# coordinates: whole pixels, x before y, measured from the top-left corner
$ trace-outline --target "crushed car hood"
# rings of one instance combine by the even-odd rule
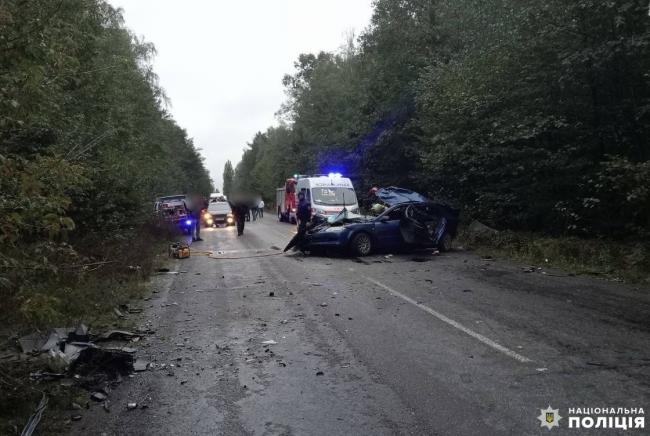
[[[428,202],[428,199],[420,194],[414,191],[403,188],[395,187],[389,187],[385,188],[381,188],[377,190],[376,195],[381,200],[390,207],[400,204],[410,202]]]

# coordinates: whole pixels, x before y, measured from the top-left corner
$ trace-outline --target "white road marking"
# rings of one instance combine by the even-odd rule
[[[362,276],[367,280],[384,289],[394,296],[398,297],[432,315],[442,321],[450,325],[472,337],[494,349],[501,352],[510,357],[522,363],[532,362],[532,360],[513,351],[482,335],[470,329],[425,305],[393,289],[388,286],[369,277]]]

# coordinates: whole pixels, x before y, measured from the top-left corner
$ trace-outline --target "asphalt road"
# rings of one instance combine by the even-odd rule
[[[621,407],[650,409],[650,292],[606,281],[571,276],[555,271],[524,272],[520,266],[503,261],[487,261],[462,250],[438,256],[415,254],[378,255],[360,259],[280,255],[276,247],[284,247],[296,227],[267,218],[248,224],[243,237],[237,237],[234,228],[202,230],[204,241],[194,244],[191,259],[171,261],[171,269],[184,273],[156,276],[140,322],[151,327],[156,333],[137,343],[138,354],[156,365],[126,381],[110,394],[110,414],[97,405],[85,412],[82,420],[73,423],[72,434],[166,435],[387,435],[391,434],[488,435],[586,434],[584,430],[568,430],[566,419],[551,431],[540,426],[540,410],[550,405],[564,415],[570,407]],[[147,407],[127,411],[126,404],[132,401]],[[615,434],[611,431],[591,430],[588,434]],[[212,250],[214,258],[202,254]]]

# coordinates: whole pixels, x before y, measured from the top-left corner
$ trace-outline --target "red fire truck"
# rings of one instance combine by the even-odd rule
[[[296,191],[296,186],[297,182],[295,178],[290,178],[285,181],[285,186],[276,190],[276,197],[277,213],[279,221],[284,222],[296,223],[296,208],[297,204]]]

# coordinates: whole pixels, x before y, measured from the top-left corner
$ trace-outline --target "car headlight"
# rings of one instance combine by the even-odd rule
[[[204,219],[208,220],[212,218],[212,215],[209,213],[205,213],[204,215]]]
[[[296,212],[296,208],[292,208],[291,211],[292,212],[296,213],[294,212]]]
[[[229,216],[228,218],[227,216],[227,221],[228,223],[232,223],[233,222],[233,218]]]
[[[350,212],[354,214],[359,214],[360,210],[357,206],[356,208],[351,209],[351,211]]]
[[[326,232],[340,232],[344,230],[344,227],[342,226],[333,226],[335,227],[330,227],[326,229]]]
[[[208,225],[212,225],[213,224],[213,220],[211,219],[207,219],[207,221],[206,221]]]

